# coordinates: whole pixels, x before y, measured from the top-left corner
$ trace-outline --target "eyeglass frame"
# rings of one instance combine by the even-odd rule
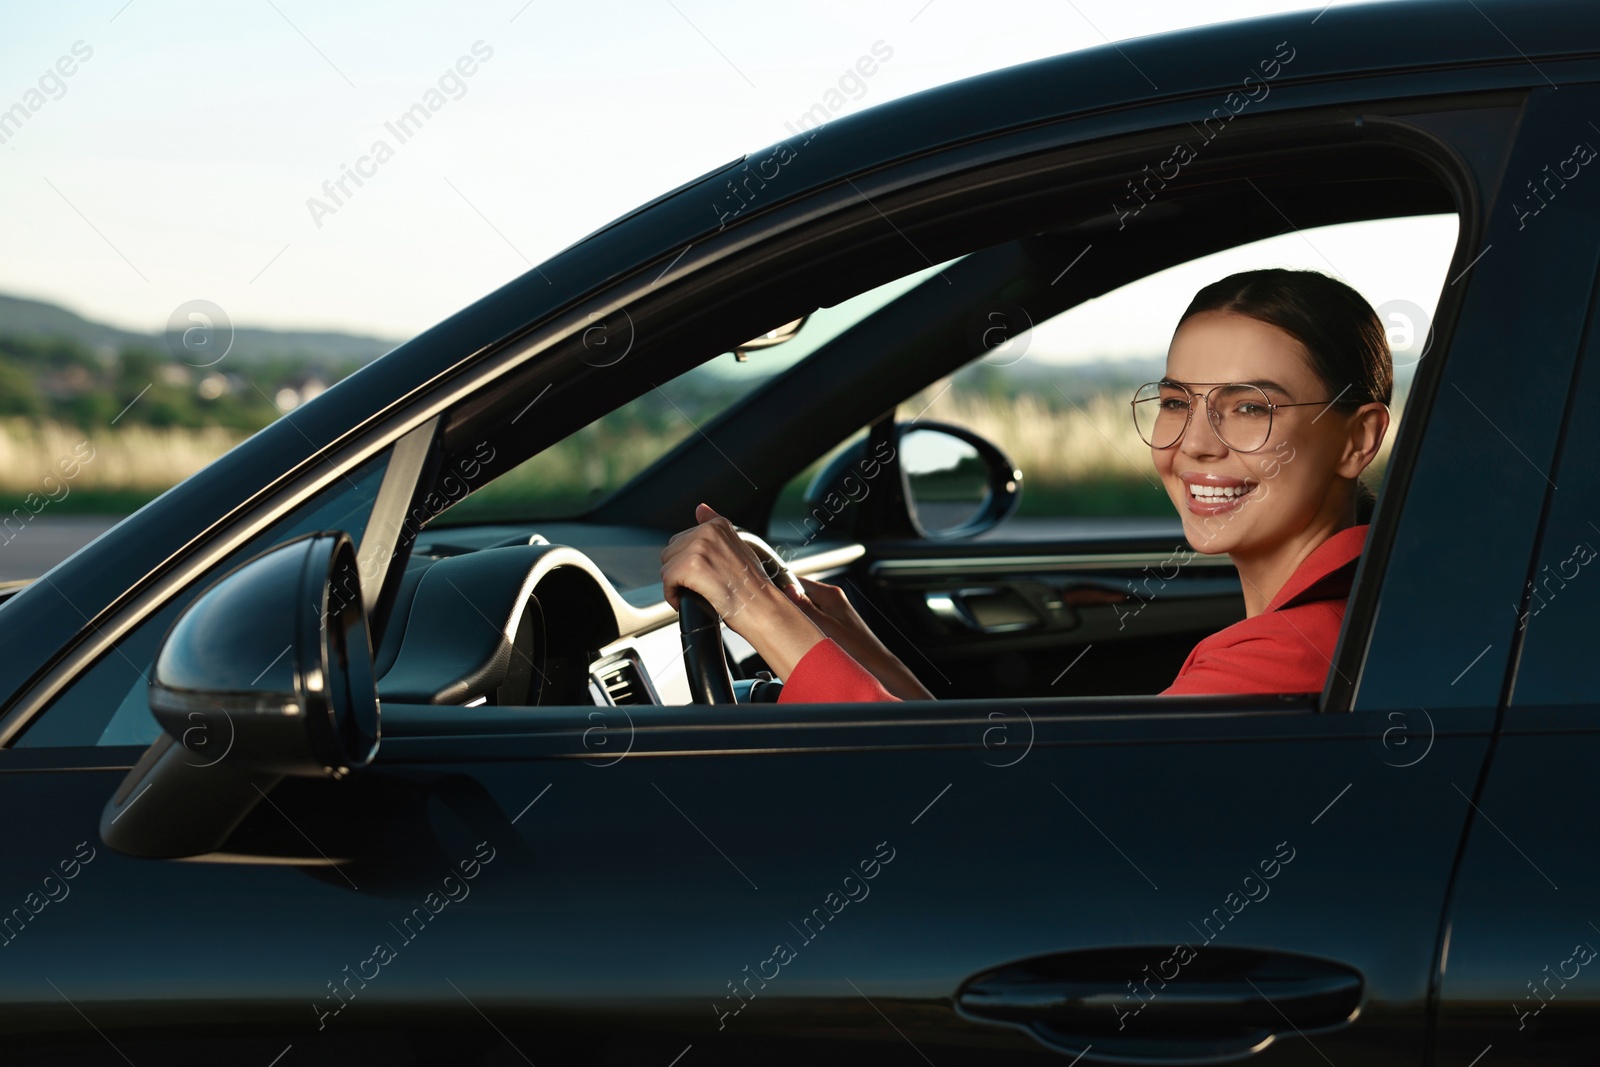
[[[1340,397],[1325,401],[1274,403],[1262,387],[1251,382],[1233,382],[1213,383],[1193,382],[1187,383],[1169,379],[1162,379],[1142,384],[1135,391],[1135,396],[1130,402],[1130,414],[1133,419],[1136,431],[1149,447],[1163,450],[1178,446],[1191,423],[1194,411],[1193,398],[1200,397],[1217,439],[1231,451],[1250,454],[1260,451],[1271,439],[1272,419],[1278,409],[1322,404],[1328,407],[1339,402]],[[1267,431],[1261,444],[1250,450],[1236,448],[1222,437],[1217,425],[1221,418],[1210,405],[1209,397],[1216,389],[1235,385],[1255,389],[1266,400],[1265,405],[1269,412]],[[1139,429],[1137,403],[1163,399],[1158,395],[1141,401],[1138,395],[1146,387],[1167,385],[1181,388],[1189,397],[1185,424],[1170,444],[1159,446],[1147,439]],[[1208,389],[1198,393],[1193,389],[1194,385],[1210,385]]]

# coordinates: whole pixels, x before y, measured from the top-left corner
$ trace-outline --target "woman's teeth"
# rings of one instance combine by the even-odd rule
[[[1192,497],[1204,500],[1219,500],[1236,498],[1249,492],[1254,487],[1249,485],[1239,487],[1190,484],[1189,489]]]

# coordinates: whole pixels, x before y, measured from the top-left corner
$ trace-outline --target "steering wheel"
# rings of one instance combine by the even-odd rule
[[[737,704],[734,684],[728,666],[721,634],[722,621],[702,595],[683,588],[680,592],[680,632],[691,702],[707,704]],[[741,539],[752,549],[768,578],[777,583],[799,587],[798,579],[772,548],[756,534],[734,527]]]

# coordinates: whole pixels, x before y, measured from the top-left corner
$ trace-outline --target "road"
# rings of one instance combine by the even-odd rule
[[[42,513],[20,528],[13,525],[0,525],[0,580],[35,578],[83,546],[121,519],[117,516],[65,516],[53,518]]]

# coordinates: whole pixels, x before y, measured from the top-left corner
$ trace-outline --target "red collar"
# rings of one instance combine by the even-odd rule
[[[1355,566],[1364,547],[1369,526],[1362,524],[1347,528],[1329,537],[1301,562],[1269,604],[1266,610],[1271,611],[1315,600],[1348,598]]]

